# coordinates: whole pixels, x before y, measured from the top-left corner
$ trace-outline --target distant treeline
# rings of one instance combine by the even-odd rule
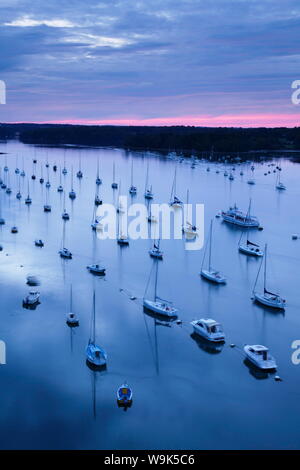
[[[188,154],[206,152],[235,152],[233,153],[264,150],[268,151],[281,150],[300,150],[300,127],[292,128],[214,128],[187,126],[153,127],[149,126],[95,126],[73,125],[29,124],[0,124],[0,139],[12,139],[18,137],[23,143],[49,145],[57,145],[72,144],[76,145],[120,147],[130,149],[143,149],[182,152]]]

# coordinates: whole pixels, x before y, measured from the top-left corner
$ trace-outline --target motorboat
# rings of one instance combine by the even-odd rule
[[[257,367],[264,370],[273,370],[277,369],[277,365],[275,360],[270,354],[268,348],[262,345],[244,345],[244,351],[247,358],[249,360]]]
[[[118,388],[117,393],[117,402],[119,407],[130,407],[132,404],[132,395],[133,397],[132,389],[127,385],[129,384],[125,383]]]
[[[92,265],[88,265],[87,268],[89,272],[95,275],[105,275],[106,271],[106,268],[98,264],[90,264]]]
[[[35,246],[39,247],[43,247],[44,246],[44,242],[40,239],[36,239],[35,242]]]
[[[191,322],[195,333],[201,336],[210,341],[215,342],[225,342],[225,336],[223,330],[222,325],[214,320],[209,318],[204,319],[196,320]]]
[[[222,217],[225,222],[240,226],[240,227],[251,228],[258,228],[260,224],[257,218],[258,217],[252,216],[250,214],[250,210],[251,202],[250,200],[249,208],[247,212],[248,213],[243,213],[242,210],[241,212],[235,204],[234,207],[230,207],[229,210],[221,212]]]
[[[30,306],[35,305],[41,302],[39,302],[40,297],[40,293],[36,291],[30,291],[28,295],[23,299],[23,305],[26,306]]]
[[[62,258],[71,259],[72,259],[72,253],[67,248],[63,248],[59,250],[59,253]]]

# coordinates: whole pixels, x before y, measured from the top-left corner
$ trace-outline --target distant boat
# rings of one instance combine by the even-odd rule
[[[60,183],[57,189],[58,192],[63,192],[62,180],[61,175],[62,175],[61,168],[60,169],[60,174],[59,172],[60,179]]]
[[[40,293],[36,291],[30,291],[28,295],[23,299],[23,306],[32,306],[37,304],[41,302],[39,302],[40,297]]]
[[[229,176],[229,180],[234,180],[234,177],[232,173],[230,173]]]
[[[76,198],[76,193],[73,188],[73,168],[72,166],[71,175],[71,191],[69,193],[69,198],[73,200]]]
[[[42,185],[44,182],[43,171],[43,167],[41,163],[41,176],[39,181]]]
[[[252,178],[251,178],[246,182],[250,185],[255,185],[255,180]]]
[[[186,216],[186,219],[182,227],[182,231],[190,238],[193,238],[197,236],[198,234],[197,227],[194,225],[190,223],[189,218],[190,220],[189,207],[189,190],[187,190],[187,201],[186,203],[187,213],[186,215],[184,210],[184,216]]]
[[[235,203],[234,207],[230,207],[228,211],[222,211],[221,215],[224,221],[232,224],[247,228],[247,227],[252,228],[257,228],[259,227],[259,223],[258,219],[254,216],[250,215],[251,204],[251,200],[250,198],[249,206],[248,210],[246,214],[239,210]]]
[[[36,239],[35,242],[35,246],[39,247],[43,247],[44,246],[44,242],[40,239]]]
[[[191,322],[195,334],[199,335],[209,341],[216,342],[225,342],[225,336],[223,330],[222,325],[214,320],[206,318],[206,319],[195,320]]]
[[[160,241],[159,239],[156,243],[154,240],[153,247],[153,248],[149,250],[149,253],[151,257],[158,259],[163,259],[163,253],[160,249]]]
[[[32,202],[32,200],[30,196],[29,187],[29,179],[28,182],[28,194],[26,199],[25,200],[25,204],[30,205]]]
[[[273,370],[277,369],[277,365],[275,360],[269,353],[269,349],[262,345],[244,345],[244,351],[246,356],[254,365],[260,369],[265,370]]]
[[[76,175],[77,177],[77,178],[81,179],[83,177],[83,173],[81,169],[81,152],[79,155],[79,170],[78,170]]]
[[[135,195],[137,193],[137,189],[135,185],[133,183],[133,160],[132,158],[131,167],[131,185],[129,189],[129,193],[132,195]]]
[[[129,384],[125,383],[118,388],[117,393],[117,402],[119,407],[122,407],[126,408],[131,406],[132,404],[132,395],[133,397],[132,389],[127,385]]]
[[[158,280],[158,265],[157,261],[154,261],[155,265],[155,281],[154,300],[146,299],[144,295],[143,301],[143,305],[145,309],[156,314],[170,318],[176,318],[178,310],[174,308],[171,302],[160,298],[157,294]]]
[[[281,182],[280,176],[280,172],[279,172],[277,177],[276,188],[276,189],[281,190],[286,190],[286,186]]]
[[[72,327],[79,326],[79,321],[78,316],[74,313],[73,312],[73,298],[72,285],[71,283],[70,290],[70,311],[67,313],[66,318],[66,322],[68,326]]]
[[[63,175],[66,175],[67,173],[66,165],[65,156],[65,149],[64,152],[64,166],[62,172]]]
[[[175,168],[174,177],[171,192],[170,203],[168,204],[172,207],[177,208],[182,207],[183,203],[182,202],[176,195],[177,190],[176,186],[177,182],[177,170],[175,166]]]
[[[149,162],[147,162],[146,180],[145,185],[145,190],[144,195],[145,199],[153,199],[154,196],[152,190],[152,184],[149,188],[148,182],[149,176]]]
[[[275,309],[284,310],[286,305],[286,301],[277,293],[273,293],[267,290],[266,284],[267,280],[267,245],[266,243],[264,253],[264,287],[263,292],[256,291],[256,287],[263,262],[263,257],[261,262],[256,279],[253,289],[253,294],[254,300],[261,304]]]
[[[151,204],[149,204],[148,209],[148,215],[147,219],[149,223],[157,223],[157,219],[152,213],[152,208]]]
[[[92,265],[88,265],[87,268],[89,272],[95,275],[101,275],[101,276],[105,275],[106,271],[105,267],[102,266],[98,264],[90,264]]]
[[[99,175],[99,157],[97,160],[97,172],[96,181],[96,185],[101,185],[102,183],[102,181]]]
[[[18,233],[18,229],[17,226],[13,226],[11,229],[11,233],[15,233],[13,234]]]
[[[117,189],[118,188],[118,184],[115,181],[115,163],[113,163],[113,178],[111,186],[113,189]]]
[[[64,192],[63,198],[64,210],[63,208],[62,219],[65,220],[69,220],[70,218],[69,214],[66,210],[66,196]]]
[[[44,212],[51,212],[51,205],[49,203],[49,191],[46,191],[46,204],[44,206]]]
[[[107,364],[107,355],[104,349],[96,344],[96,306],[95,289],[93,295],[93,306],[91,324],[91,329],[89,341],[86,350],[86,357],[87,363],[91,366],[95,368],[100,369],[106,368]]]
[[[64,222],[63,225],[63,230],[62,243],[62,247],[59,251],[60,257],[63,258],[68,259],[72,259],[72,255],[71,251],[66,248],[65,245],[66,224]]]
[[[204,264],[206,255],[206,253],[207,245],[204,254],[202,263],[201,272],[200,271],[201,276],[212,282],[219,284],[225,284],[226,282],[226,278],[218,271],[212,268],[212,261],[211,263],[212,255],[212,232],[213,222],[211,219],[210,227],[210,231],[208,243],[209,251],[208,265],[208,269],[203,269]]]

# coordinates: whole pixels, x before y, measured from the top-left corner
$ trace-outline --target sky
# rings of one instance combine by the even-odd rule
[[[177,125],[255,127],[299,126],[300,105],[291,104],[292,82],[300,78],[300,0],[118,0],[67,0],[0,0],[0,79],[5,81],[7,89],[7,105],[0,105],[0,122],[29,122],[142,125]]]

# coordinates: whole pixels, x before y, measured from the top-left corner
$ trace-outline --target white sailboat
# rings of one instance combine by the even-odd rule
[[[277,176],[276,189],[281,190],[286,190],[286,186],[281,182],[280,173],[280,171],[279,171]]]
[[[247,229],[247,231],[246,242],[242,242],[243,235],[242,231],[241,236],[239,242],[239,251],[244,254],[257,257],[260,257],[264,254],[259,245],[249,240],[249,229]]]
[[[79,153],[79,170],[78,170],[76,175],[77,177],[77,178],[81,179],[83,177],[83,173],[81,167],[81,153]]]
[[[177,175],[177,168],[175,167],[174,177],[172,186],[171,193],[170,201],[169,205],[174,208],[178,208],[182,207],[183,203],[182,202],[176,195],[176,191]]]
[[[192,220],[190,219],[189,208],[189,190],[187,190],[187,201],[186,205],[187,211],[184,211],[184,212],[183,216],[187,218],[186,219],[182,227],[182,231],[186,234],[188,238],[193,238],[197,236],[198,235],[197,228],[195,225],[191,224],[189,220]]]
[[[46,202],[44,206],[44,212],[51,212],[51,206],[49,202],[49,192],[47,189],[46,194]]]
[[[143,301],[143,305],[145,309],[150,311],[156,314],[170,318],[174,318],[178,316],[177,315],[178,309],[174,308],[171,302],[160,298],[157,294],[158,278],[158,265],[157,261],[154,261],[155,265],[155,281],[154,300],[146,299],[144,295]]]
[[[28,181],[28,194],[26,200],[25,198],[25,203],[26,205],[30,205],[32,202],[32,200],[30,196],[29,187],[29,179]]]
[[[122,246],[123,245],[128,246],[129,244],[129,239],[127,234],[125,234],[122,228],[122,215],[119,215],[118,218],[118,232],[117,243]]]
[[[69,193],[69,197],[72,201],[73,200],[76,198],[76,193],[73,188],[73,168],[72,166],[71,173],[71,191]]]
[[[273,293],[267,290],[266,284],[267,282],[267,245],[266,243],[264,254],[264,287],[263,292],[257,291],[256,287],[259,277],[260,272],[263,262],[263,257],[261,262],[256,279],[253,289],[253,294],[254,300],[261,304],[275,309],[284,310],[286,305],[286,301],[277,293]]]
[[[161,251],[160,246],[160,238],[159,240],[158,238],[157,243],[154,239],[153,248],[149,250],[149,253],[151,257],[162,260],[163,258],[163,251]]]
[[[200,271],[201,276],[210,281],[219,284],[225,284],[226,282],[226,278],[218,271],[212,268],[212,261],[211,263],[212,255],[212,232],[213,222],[211,219],[210,229],[210,233],[208,243],[209,250],[208,269],[203,269],[206,253],[207,245],[204,254],[202,263],[201,272]]]
[[[129,189],[129,193],[132,195],[135,195],[137,193],[137,189],[135,185],[133,183],[133,160],[132,158],[131,171],[131,185]]]
[[[70,219],[70,215],[69,214],[66,210],[66,200],[65,191],[63,197],[64,210],[63,208],[62,219],[64,220],[68,220]]]
[[[102,183],[102,181],[99,175],[99,157],[97,160],[97,172],[96,181],[96,185],[101,185]]]
[[[63,223],[63,231],[62,242],[62,246],[60,250],[59,251],[60,257],[66,259],[72,259],[72,254],[65,246],[65,239],[66,225],[67,224]]]
[[[58,192],[63,192],[62,179],[61,174],[62,176],[61,168],[60,166],[60,170],[59,174],[60,178],[60,183],[57,189]]]
[[[93,295],[93,306],[91,324],[91,328],[89,341],[86,350],[86,358],[88,365],[95,368],[100,369],[106,368],[107,364],[107,355],[104,349],[100,347],[100,346],[96,344],[96,306],[95,289]]]
[[[41,163],[41,176],[39,180],[39,181],[42,185],[44,183],[43,170],[43,166]]]

